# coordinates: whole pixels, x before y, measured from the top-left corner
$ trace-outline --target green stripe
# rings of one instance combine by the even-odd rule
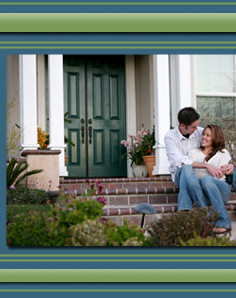
[[[0,292],[236,292],[236,289],[0,289]]]
[[[166,46],[152,46],[154,47],[148,46],[138,46],[134,47],[130,46],[119,46],[115,47],[109,46],[79,46],[72,47],[70,46],[42,46],[0,46],[0,50],[3,49],[86,49],[103,50],[105,49],[116,50],[128,49],[126,50],[141,49],[159,50],[164,49],[236,49],[236,46],[194,46]]]
[[[236,3],[232,2],[182,2],[1,2],[0,5],[134,5],[132,6],[141,5],[162,5],[160,6],[167,5],[217,5],[236,5]]]
[[[183,258],[184,257],[231,257],[236,257],[236,254],[0,254],[0,257],[82,257],[104,257],[133,257],[179,257]]]
[[[0,259],[0,263],[3,262],[59,262],[57,263],[64,262],[104,262],[102,263],[109,262],[127,262],[125,263],[132,262],[130,263],[136,262],[134,263],[143,262],[172,262],[170,263],[177,262],[236,262],[236,259]]]
[[[236,32],[236,14],[232,13],[157,13],[84,13],[29,13],[0,13],[0,32],[87,32],[186,32]]]
[[[236,278],[236,269],[0,269],[0,282],[78,282],[235,282]]]

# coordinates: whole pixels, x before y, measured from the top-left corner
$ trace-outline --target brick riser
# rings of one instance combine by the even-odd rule
[[[116,189],[139,188],[145,188],[168,187],[174,187],[174,183],[172,181],[170,176],[160,176],[162,177],[146,178],[113,178],[91,179],[86,179],[88,180],[82,179],[60,179],[60,184],[63,189],[72,190],[83,190],[87,189],[90,184],[94,184],[96,182],[100,182],[104,189]]]
[[[129,223],[133,223],[139,225],[141,224],[142,216],[143,215],[138,213],[134,210],[134,206],[127,206],[113,207],[107,206],[103,209],[104,211],[103,217],[106,218],[114,220],[112,221],[120,225],[122,225],[122,218],[126,219]],[[145,215],[145,221],[144,223],[148,225],[149,224],[153,221],[159,219],[157,218],[161,218],[164,214],[173,213],[177,211],[177,202],[176,204],[166,205],[153,205],[157,212],[156,214]],[[236,202],[234,201],[230,201],[225,205],[232,223],[236,221]]]
[[[99,196],[104,196],[107,200],[107,205],[117,206],[130,205],[136,205],[141,203],[158,204],[173,204],[177,203],[178,195],[178,188],[164,188],[158,187],[160,188],[140,188],[118,189],[103,189]],[[88,194],[86,190],[70,190],[64,192],[68,195],[73,195],[79,198],[82,193]],[[232,192],[230,197],[230,201],[236,201],[236,193]]]

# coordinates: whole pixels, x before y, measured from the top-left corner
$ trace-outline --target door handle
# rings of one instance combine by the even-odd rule
[[[89,130],[89,144],[92,144],[92,128],[90,125]]]
[[[82,139],[82,143],[83,145],[85,141],[84,140],[84,130],[85,130],[84,126],[81,127]]]

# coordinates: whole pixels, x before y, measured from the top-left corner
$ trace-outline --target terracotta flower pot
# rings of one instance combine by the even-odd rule
[[[68,158],[68,157],[69,156],[65,156],[65,166]]]
[[[155,175],[152,175],[152,172],[155,165],[155,155],[146,155],[148,156],[143,156],[143,158],[145,162],[147,169],[149,177],[155,177]]]

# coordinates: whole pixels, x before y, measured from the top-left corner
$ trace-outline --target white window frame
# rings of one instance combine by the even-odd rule
[[[235,117],[236,115],[236,92],[197,92],[197,55],[191,55],[191,73],[192,93],[192,101],[191,103],[194,108],[197,108],[197,98],[198,96],[205,97],[234,97],[235,99]],[[235,61],[235,84],[236,82],[236,55],[234,55],[235,59],[234,61]],[[236,91],[236,87],[235,85],[235,89]]]

